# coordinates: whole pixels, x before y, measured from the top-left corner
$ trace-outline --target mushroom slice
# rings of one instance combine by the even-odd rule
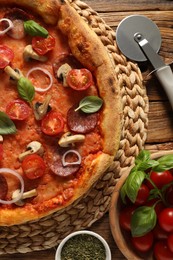
[[[64,87],[67,87],[68,85],[66,79],[69,72],[72,68],[71,67],[68,63],[64,63],[66,64],[61,65],[58,70],[57,73],[57,78],[61,80],[63,84]]]
[[[19,206],[22,206],[26,203],[22,200],[29,198],[31,198],[37,196],[37,192],[36,189],[32,189],[32,190],[25,192],[23,194],[20,200],[16,201],[15,204]],[[20,193],[20,190],[18,189],[14,191],[12,195],[12,199],[14,199],[18,197]]]
[[[7,65],[4,69],[4,71],[11,77],[9,78],[15,81],[18,81],[22,76],[23,78],[23,76],[22,72],[18,69],[13,69],[12,67],[8,66]]]
[[[36,120],[40,120],[48,113],[51,108],[49,104],[51,99],[51,96],[49,95],[48,94],[45,98],[44,102],[42,103],[36,102],[34,106],[34,113]]]
[[[28,60],[33,59],[44,62],[47,61],[47,57],[45,56],[41,56],[39,55],[33,50],[32,45],[27,45],[24,50],[23,56],[25,61],[30,61]]]
[[[36,153],[37,154],[41,156],[43,155],[44,151],[44,149],[41,143],[37,141],[34,141],[30,142],[27,146],[27,147],[26,151],[20,154],[19,155],[18,157],[20,161],[24,161],[23,160],[27,155]]]
[[[76,134],[74,135],[69,132],[68,132],[63,135],[62,136],[59,141],[58,144],[62,147],[68,147],[71,146],[69,145],[74,146],[74,143],[79,142],[83,142],[85,139],[85,135],[80,134]]]

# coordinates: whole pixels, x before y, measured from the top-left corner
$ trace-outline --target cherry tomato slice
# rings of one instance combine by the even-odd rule
[[[35,154],[31,154],[24,158],[23,162],[22,163],[22,168],[24,172],[24,173],[28,179],[35,179],[39,178],[44,175],[46,168],[46,166],[43,159],[39,155]]]
[[[46,38],[45,38],[37,36],[32,38],[32,46],[35,51],[36,52],[40,55],[43,55],[50,51],[54,49],[55,45],[55,38],[52,36],[50,35]]]
[[[14,120],[23,120],[27,119],[30,115],[30,107],[23,101],[19,99],[15,99],[17,100],[14,100],[8,103],[6,107],[6,112],[11,119]]]
[[[42,132],[48,135],[53,136],[58,134],[62,132],[64,128],[64,120],[61,114],[57,112],[53,111],[47,113],[45,117],[42,120],[41,124],[41,128]]]
[[[0,144],[0,162],[3,158],[3,144]]]
[[[14,54],[13,50],[8,47],[4,45],[0,45],[0,69],[2,69],[6,67],[13,59],[14,58]]]
[[[160,212],[160,213],[158,217],[159,223],[162,229],[168,232],[173,232],[173,208],[166,208],[164,209]]]
[[[160,260],[172,260],[173,258],[173,253],[169,250],[166,240],[161,240],[157,242],[156,242],[154,246],[154,253],[155,259]]]
[[[150,250],[153,244],[153,233],[151,232],[148,233],[143,236],[137,237],[132,237],[132,243],[135,248],[141,252],[146,252]]]
[[[72,89],[81,91],[84,90],[88,89],[93,83],[93,80],[91,72],[88,70],[83,68],[81,69],[74,69],[70,70],[67,76],[67,83]]]

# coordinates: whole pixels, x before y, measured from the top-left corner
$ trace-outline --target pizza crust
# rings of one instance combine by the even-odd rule
[[[77,12],[72,8],[68,2],[64,2],[61,6],[60,1],[40,0],[29,1],[21,0],[9,0],[7,4],[15,4],[23,7],[30,8],[43,17],[44,21],[52,25],[56,24],[63,34],[67,36],[69,45],[74,56],[87,68],[92,72],[96,79],[99,90],[99,95],[104,101],[103,112],[101,116],[100,124],[104,142],[103,145],[103,153],[99,154],[92,162],[83,175],[80,186],[75,191],[75,195],[68,202],[65,206],[66,207],[82,196],[87,193],[92,186],[104,173],[112,163],[118,149],[121,130],[121,120],[122,114],[120,88],[114,75],[114,69],[108,53],[101,41],[91,28],[87,25]],[[55,198],[42,203],[42,210],[38,211],[32,207],[27,205],[20,208],[8,209],[0,209],[0,226],[8,225],[7,226],[24,223],[28,221],[41,219],[40,218],[53,213],[64,208],[64,206],[59,206]],[[57,203],[57,207],[52,210],[52,203]],[[6,0],[0,0],[0,4],[2,3],[6,4]]]

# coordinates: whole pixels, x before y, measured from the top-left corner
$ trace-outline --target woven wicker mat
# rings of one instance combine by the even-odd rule
[[[86,4],[78,0],[71,0],[71,4],[77,11],[93,29],[100,38],[107,49],[115,65],[115,75],[121,88],[123,107],[123,123],[122,132],[119,150],[114,162],[104,175],[89,191],[86,195],[65,209],[42,219],[17,226],[5,227],[0,227],[0,254],[10,254],[18,252],[24,253],[32,251],[47,249],[55,246],[68,234],[74,231],[90,227],[96,221],[102,217],[109,207],[110,199],[116,182],[118,178],[122,173],[125,168],[133,163],[134,158],[143,147],[147,134],[147,126],[148,100],[145,88],[142,83],[142,78],[141,73],[137,65],[126,60],[124,56],[120,54],[115,42],[115,33],[110,27],[106,25],[99,15]]]

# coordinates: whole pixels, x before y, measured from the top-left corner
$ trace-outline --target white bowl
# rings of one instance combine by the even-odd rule
[[[106,259],[104,260],[111,260],[111,252],[109,247],[107,243],[104,238],[100,236],[100,235],[96,233],[91,231],[86,230],[84,231],[77,231],[70,234],[63,239],[59,245],[56,252],[55,259],[56,260],[61,260],[61,252],[63,247],[68,240],[73,237],[77,235],[83,234],[87,234],[95,237],[101,241],[105,248],[106,252]]]

